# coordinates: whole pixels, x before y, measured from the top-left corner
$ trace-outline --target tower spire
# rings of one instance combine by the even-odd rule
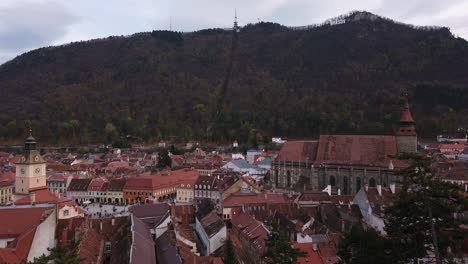
[[[411,113],[407,95],[405,92],[405,103],[399,124],[399,128],[397,132],[396,131],[397,147],[399,152],[405,152],[410,153],[417,152],[417,135],[415,126],[415,122]]]

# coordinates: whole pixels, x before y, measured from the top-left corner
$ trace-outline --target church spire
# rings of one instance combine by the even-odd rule
[[[417,152],[417,135],[415,126],[415,122],[411,113],[409,104],[407,98],[405,104],[400,120],[398,132],[396,132],[397,148],[399,152],[413,153]]]
[[[400,126],[397,135],[416,135],[415,122],[412,116],[409,104],[407,99],[400,119]]]

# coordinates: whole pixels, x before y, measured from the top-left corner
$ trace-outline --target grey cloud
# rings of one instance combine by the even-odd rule
[[[169,29],[172,20],[172,29],[178,31],[190,31],[206,28],[231,26],[235,9],[237,9],[240,24],[254,23],[259,20],[275,22],[287,25],[303,25],[320,23],[327,19],[355,10],[366,10],[401,22],[419,25],[434,25],[450,27],[455,34],[468,38],[468,7],[468,0],[325,0],[178,0],[117,0],[107,1],[85,0],[42,0],[0,0],[0,64],[11,54],[18,54],[29,49],[50,45],[115,35],[125,35],[137,32],[159,29]]]
[[[78,17],[69,12],[61,3],[54,1],[32,2],[17,2],[12,6],[0,8],[0,53],[6,54],[15,52],[16,53],[29,49],[49,45],[55,40],[66,34],[69,26],[78,21]]]

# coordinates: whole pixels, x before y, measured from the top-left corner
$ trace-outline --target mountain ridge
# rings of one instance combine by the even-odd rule
[[[83,143],[115,140],[129,134],[138,141],[149,141],[174,136],[185,139],[227,141],[235,139],[245,141],[254,134],[308,137],[324,133],[392,133],[400,110],[403,90],[408,90],[416,116],[421,121],[417,127],[423,135],[451,131],[465,125],[465,106],[449,102],[467,98],[468,77],[463,69],[468,67],[468,43],[463,39],[454,37],[447,28],[411,27],[376,15],[357,12],[345,17],[352,21],[344,23],[326,24],[301,30],[294,30],[278,24],[264,22],[243,26],[238,33],[238,47],[235,51],[232,73],[223,105],[223,118],[215,132],[206,130],[211,127],[217,94],[223,82],[231,52],[232,32],[220,29],[210,29],[187,33],[160,31],[135,34],[129,37],[110,37],[98,40],[73,43],[53,48],[43,48],[26,53],[0,66],[0,91],[3,95],[0,99],[0,138],[19,137],[28,121],[46,141]],[[438,95],[441,99],[435,100],[423,95],[427,92]]]

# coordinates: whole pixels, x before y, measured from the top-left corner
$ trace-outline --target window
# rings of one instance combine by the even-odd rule
[[[334,176],[330,176],[329,181],[329,185],[334,186],[336,185],[336,181]]]
[[[64,216],[68,216],[69,214],[69,210],[64,210],[63,213]]]
[[[369,186],[372,187],[376,187],[376,182],[374,178],[371,178],[369,181]]]
[[[105,253],[110,253],[111,251],[111,243],[109,242],[105,242]]]

